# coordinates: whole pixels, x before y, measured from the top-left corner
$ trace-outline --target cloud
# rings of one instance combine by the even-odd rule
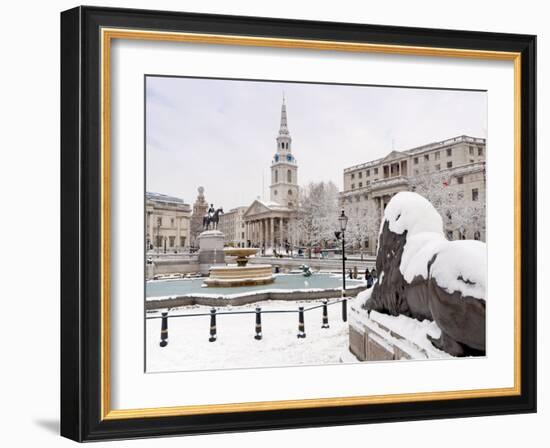
[[[402,150],[463,134],[486,138],[487,129],[487,97],[485,92],[363,86],[354,86],[182,78],[148,77],[146,88],[147,107],[146,124],[147,190],[179,196],[191,204],[195,199],[198,185],[204,186],[207,200],[226,209],[247,204],[260,195],[268,199],[269,167],[275,151],[283,90],[286,98],[289,128],[293,141],[293,152],[299,164],[298,177],[301,185],[314,181],[332,181],[341,189],[345,167],[384,156],[393,149]]]

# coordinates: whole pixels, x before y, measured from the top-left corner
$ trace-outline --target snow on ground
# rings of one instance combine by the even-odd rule
[[[255,340],[255,314],[217,315],[217,342],[209,342],[210,316],[169,318],[168,323],[169,344],[162,349],[159,345],[160,339],[161,319],[147,319],[146,324],[146,372],[154,372],[283,366],[332,364],[357,361],[349,352],[348,325],[342,321],[342,304],[328,305],[329,329],[322,329],[322,307],[304,313],[306,338],[298,340],[298,313],[286,313],[262,314],[262,341]],[[263,311],[296,309],[300,306],[307,308],[323,303],[319,301],[265,301],[259,303]],[[181,314],[209,313],[210,308],[203,306],[189,306],[171,310],[170,315]],[[257,304],[218,308],[218,312],[231,311],[254,310]],[[147,313],[147,317],[158,316],[159,312]],[[356,300],[348,299],[348,307]]]

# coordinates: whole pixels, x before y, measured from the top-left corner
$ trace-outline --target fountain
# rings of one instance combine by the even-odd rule
[[[268,284],[274,282],[274,277],[272,271],[272,266],[268,264],[248,265],[248,257],[257,253],[258,248],[223,248],[224,255],[236,257],[236,264],[232,264],[223,266],[211,266],[209,270],[210,277],[204,280],[204,285],[208,287],[221,287],[246,286]]]

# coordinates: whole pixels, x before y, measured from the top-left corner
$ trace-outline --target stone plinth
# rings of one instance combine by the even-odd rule
[[[198,260],[199,262],[199,271],[205,275],[209,273],[209,270],[212,265],[221,264],[225,264],[224,243],[224,235],[221,231],[215,230],[208,230],[203,232],[198,236],[199,246]]]

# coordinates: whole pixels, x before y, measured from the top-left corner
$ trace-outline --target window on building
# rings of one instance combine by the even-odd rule
[[[474,154],[474,148],[473,146],[469,146],[469,155],[473,156]]]
[[[472,189],[472,201],[478,201],[479,199],[479,192],[477,188],[473,188],[475,189]]]
[[[353,183],[352,182],[351,187],[352,190],[355,189],[355,184]]]
[[[480,238],[481,236],[479,231],[475,231],[474,234],[474,240],[480,240]]]
[[[352,173],[351,175],[351,179],[355,179],[355,173]]]
[[[413,162],[415,165],[419,163],[419,161],[418,157],[415,157],[413,160]]]
[[[180,246],[183,247],[185,246],[186,241],[186,237],[182,236],[180,238]]]
[[[453,164],[452,165],[452,161],[448,161],[446,166],[448,167],[446,168],[452,168]]]
[[[452,230],[448,230],[446,231],[447,239],[452,240],[453,240],[453,232]]]
[[[274,190],[274,194],[275,196],[279,193],[278,192],[277,190]]]
[[[366,183],[367,186],[371,185],[370,184],[370,180],[367,180]]]
[[[287,181],[288,183],[292,183],[292,174],[291,170],[287,170]]]
[[[463,191],[459,191],[457,194],[457,198],[460,200],[462,200],[464,197],[464,193]]]
[[[171,224],[171,227],[174,227],[174,218],[171,218],[171,222],[170,220]]]
[[[425,161],[429,161],[429,154],[425,154],[424,157],[424,159]]]
[[[435,160],[439,160],[440,158],[440,152],[438,151],[436,152],[435,153]]]
[[[174,247],[175,243],[175,236],[169,236],[169,247]]]
[[[478,156],[483,156],[483,149],[482,147],[478,147]]]
[[[457,182],[458,184],[462,184],[464,183],[464,179],[463,176],[458,176],[457,178]]]
[[[446,151],[447,157],[453,156],[452,155],[452,148],[448,148]]]
[[[441,166],[440,164],[436,164],[435,167],[435,168],[437,171],[441,170]]]
[[[159,235],[158,235],[155,237],[156,247],[161,247],[162,245],[162,237]]]
[[[359,172],[358,174],[358,178],[361,179],[362,177],[362,172]]]
[[[374,168],[374,175],[377,175],[378,173],[378,168]]]
[[[363,184],[362,182],[359,182],[358,187],[361,188],[362,188]]]
[[[288,190],[288,195],[291,196],[292,196],[293,193],[291,189]]]
[[[366,175],[367,177],[370,176],[370,170],[366,170]]]
[[[278,183],[278,170],[275,170],[275,183]]]

